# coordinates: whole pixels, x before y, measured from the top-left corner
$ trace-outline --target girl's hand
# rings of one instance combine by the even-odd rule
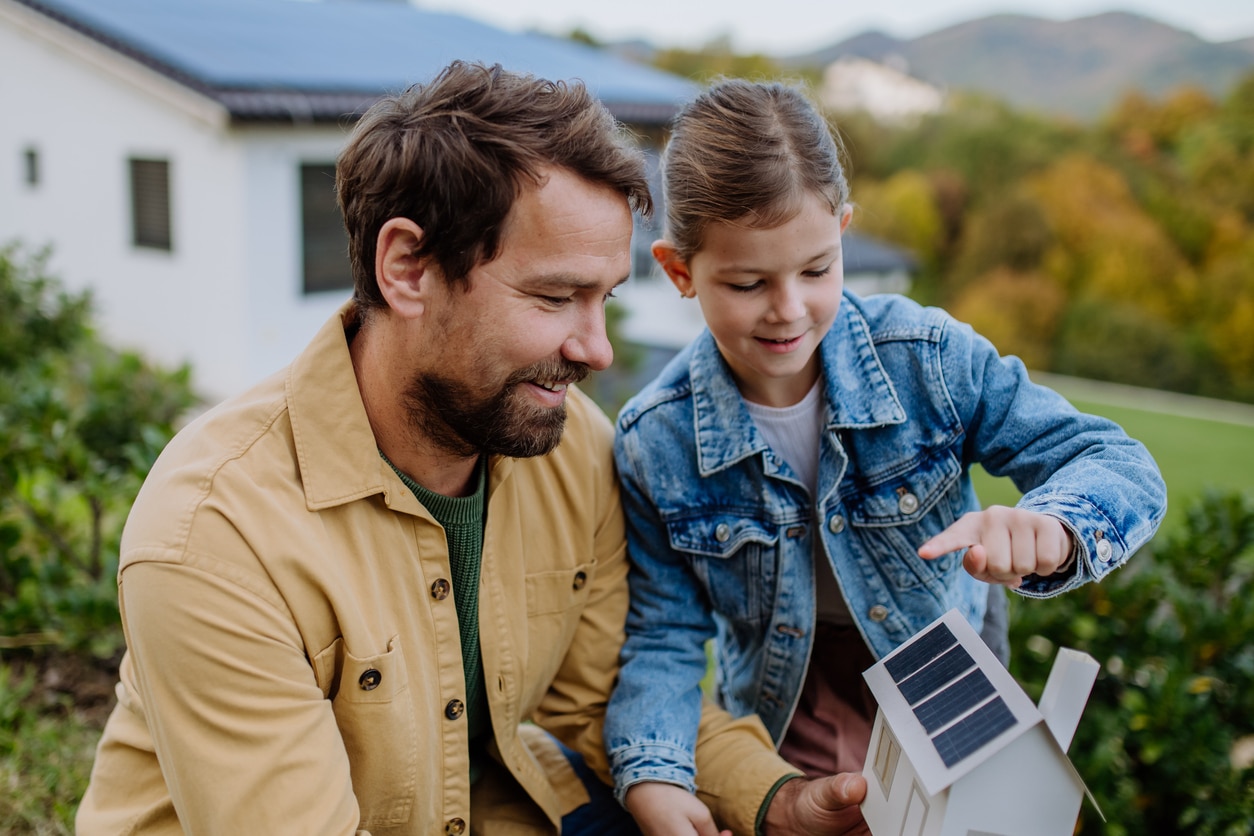
[[[732,836],[730,830],[718,830],[706,805],[685,789],[676,785],[657,782],[647,782],[632,785],[625,794],[624,805],[646,836]]]
[[[961,548],[968,548],[963,562],[967,571],[978,580],[1019,588],[1025,575],[1034,574],[1046,577],[1070,566],[1073,544],[1071,535],[1058,519],[1047,515],[1021,509],[999,506],[991,506],[981,511],[967,513],[945,530],[922,545],[918,550],[920,558],[933,559]]]

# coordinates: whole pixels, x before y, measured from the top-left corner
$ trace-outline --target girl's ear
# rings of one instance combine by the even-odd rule
[[[847,202],[841,209],[840,230],[843,235],[851,220],[853,211],[853,206]]]
[[[683,297],[692,299],[695,295],[691,276],[686,262],[682,260],[673,244],[665,240],[658,240],[653,244],[651,249],[653,256]]]
[[[381,228],[377,237],[376,260],[376,280],[381,294],[391,309],[404,319],[413,319],[422,313],[434,282],[438,281],[428,257],[414,255],[424,235],[420,226],[405,218],[391,218]]]

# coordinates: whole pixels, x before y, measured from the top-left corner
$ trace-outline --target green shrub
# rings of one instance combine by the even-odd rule
[[[1254,643],[1254,497],[1233,493],[1204,495],[1188,510],[1184,525],[1169,533],[1105,581],[1047,601],[1015,599],[1012,611],[1012,644],[1017,650],[1011,670],[1034,698],[1039,696],[1059,644],[1088,652],[1103,665],[1069,754],[1103,809],[1106,824],[1086,802],[1081,817],[1082,832],[1113,834],[1247,834],[1254,831]]]
[[[195,402],[186,367],[171,372],[157,368],[137,355],[109,348],[92,330],[90,297],[66,292],[47,272],[47,253],[30,254],[13,245],[0,248],[0,649],[49,647],[108,659],[121,649],[115,578],[121,526],[142,480],[173,432],[176,420]]]

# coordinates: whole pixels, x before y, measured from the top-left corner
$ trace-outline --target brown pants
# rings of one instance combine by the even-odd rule
[[[861,674],[875,662],[856,627],[819,623],[816,627],[815,642],[798,706],[780,747],[780,754],[810,778],[845,772],[860,772],[864,764],[877,705]]]

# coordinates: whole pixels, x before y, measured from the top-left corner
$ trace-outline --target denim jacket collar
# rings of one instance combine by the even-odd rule
[[[906,420],[905,412],[875,349],[867,320],[847,295],[843,300],[835,322],[820,344],[829,430],[844,428],[862,429],[901,423]],[[701,475],[709,475],[769,448],[748,414],[735,383],[708,328],[696,339],[689,364],[689,370],[695,414],[696,448]]]

